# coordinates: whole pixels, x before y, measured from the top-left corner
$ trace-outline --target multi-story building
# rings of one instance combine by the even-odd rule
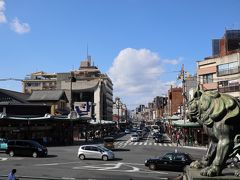
[[[185,79],[185,98],[188,103],[189,99],[190,101],[193,95],[193,91],[196,90],[198,84],[197,83],[197,75],[193,75],[195,76],[190,76]]]
[[[157,96],[156,96],[153,101],[154,106],[153,109],[154,107],[153,114],[153,119],[156,120],[163,118],[166,108],[165,108],[167,104],[167,97]]]
[[[127,106],[123,103],[122,102],[120,98],[118,97],[116,97],[114,102],[113,103],[113,120],[117,123],[125,122],[127,118],[126,119],[127,115]]]
[[[213,56],[205,58],[204,60],[197,62],[197,69],[198,67],[197,73],[198,81],[201,86],[203,90],[218,90],[219,92],[226,93],[238,98],[240,97],[240,30],[226,30],[223,38],[218,40],[213,40]]]
[[[99,69],[95,66],[91,64],[91,58],[89,55],[86,60],[82,61],[79,69],[71,72],[51,74],[44,73],[42,72],[38,73],[34,73],[28,78],[23,81],[23,86],[24,92],[28,92],[30,93],[34,90],[64,90],[68,100],[69,111],[75,109],[80,116],[85,116],[94,118],[98,120],[112,120],[112,116],[113,102],[112,98],[113,94],[113,85],[111,79],[105,74],[101,73]]]
[[[168,106],[169,106],[168,108],[169,112],[168,114],[172,116],[172,115],[177,114],[182,114],[181,109],[182,104],[183,106],[183,101],[182,88],[180,87],[171,87],[168,91]]]
[[[38,72],[36,72],[29,75],[22,81],[23,93],[31,94],[33,90],[55,90],[56,88],[57,78],[57,74],[55,73],[46,73],[42,71]]]

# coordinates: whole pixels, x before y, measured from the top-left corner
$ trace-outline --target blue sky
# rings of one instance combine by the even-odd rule
[[[211,39],[223,37],[225,29],[240,29],[240,17],[239,13],[240,1],[236,0],[180,0],[63,0],[0,0],[0,54],[1,64],[0,79],[7,78],[13,78],[24,79],[26,75],[37,71],[54,72],[65,72],[79,68],[80,63],[86,56],[87,45],[94,64],[103,72],[110,76],[114,84],[114,97],[119,96],[131,108],[139,103],[144,104],[153,100],[154,96],[166,94],[169,84],[181,83],[175,80],[183,63],[186,70],[192,74],[196,72],[196,61],[211,55]],[[0,81],[0,88],[21,91],[21,83],[14,81]]]

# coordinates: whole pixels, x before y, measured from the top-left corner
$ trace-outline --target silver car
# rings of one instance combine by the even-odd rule
[[[110,150],[104,147],[97,145],[83,145],[79,147],[78,151],[78,155],[79,159],[84,160],[86,158],[102,159],[102,160],[106,161],[110,159],[114,159],[114,153]]]

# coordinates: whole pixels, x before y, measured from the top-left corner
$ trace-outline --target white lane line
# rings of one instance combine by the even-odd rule
[[[140,142],[139,145],[142,145],[144,143]]]
[[[144,145],[147,145],[147,142],[145,142]]]
[[[165,143],[162,145],[167,146],[167,144]]]
[[[55,163],[41,164],[36,164],[33,166],[54,166],[58,165],[71,164],[77,164],[81,162],[79,161],[75,161],[77,162],[71,162],[59,163]]]
[[[139,142],[135,142],[134,145],[137,145],[138,143]]]

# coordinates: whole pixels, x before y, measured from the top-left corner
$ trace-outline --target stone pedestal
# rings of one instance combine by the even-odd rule
[[[200,174],[200,169],[198,169],[190,168],[188,165],[185,170],[185,174],[184,179],[189,180],[211,180],[209,179],[214,180],[239,180],[240,178],[240,177],[238,177],[234,176],[234,171],[236,170],[229,168],[224,169],[221,176],[214,177],[210,177],[202,176]]]

